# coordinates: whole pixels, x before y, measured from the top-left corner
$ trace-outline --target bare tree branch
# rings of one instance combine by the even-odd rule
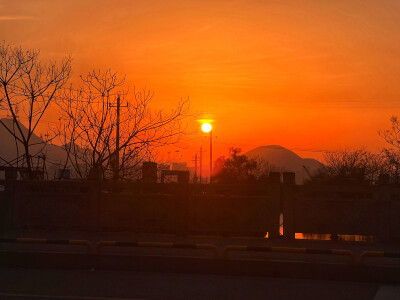
[[[71,71],[71,57],[65,59],[59,64],[51,62],[45,64],[39,61],[39,52],[32,50],[22,50],[22,48],[14,48],[4,43],[0,45],[0,108],[7,116],[10,115],[13,121],[13,129],[9,128],[4,122],[0,120],[0,124],[13,136],[16,141],[22,145],[24,150],[25,162],[29,178],[34,178],[32,158],[30,148],[37,142],[32,142],[32,137],[43,116],[55,98],[56,93],[64,86],[70,77]],[[19,119],[27,119],[26,130],[24,130]]]

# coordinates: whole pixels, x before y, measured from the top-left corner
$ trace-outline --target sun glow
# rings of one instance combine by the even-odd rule
[[[203,132],[207,132],[206,133],[211,131],[212,129],[212,125],[209,123],[204,123],[201,128]]]

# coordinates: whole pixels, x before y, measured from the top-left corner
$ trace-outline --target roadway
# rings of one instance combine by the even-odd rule
[[[152,299],[369,299],[373,300],[400,299],[400,259],[370,258],[365,266],[355,266],[350,264],[348,257],[292,253],[267,253],[231,252],[229,260],[213,259],[210,250],[132,248],[114,247],[104,248],[101,255],[86,254],[83,246],[14,244],[0,244],[0,299]],[[227,245],[239,245],[281,247],[293,247],[327,249],[349,249],[357,255],[366,250],[400,252],[399,243],[377,243],[297,240],[293,241],[253,238],[231,238],[190,236],[183,237],[167,235],[141,235],[129,233],[103,233],[26,231],[10,233],[4,237],[20,237],[62,239],[86,239],[94,244],[100,240],[143,241],[183,243],[208,243],[216,245],[220,251]]]
[[[353,299],[373,300],[384,299],[400,299],[400,288],[395,286],[366,283],[335,281],[254,277],[201,274],[186,274],[106,270],[66,270],[44,269],[3,268],[0,271],[0,299],[132,299],[283,299],[287,300],[294,299]]]

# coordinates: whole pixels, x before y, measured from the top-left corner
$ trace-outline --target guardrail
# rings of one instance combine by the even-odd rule
[[[359,258],[359,263],[362,264],[365,262],[366,257],[377,257],[396,258],[400,258],[400,252],[393,252],[375,251],[365,251],[363,252],[362,252]]]
[[[213,251],[215,259],[219,257],[219,253],[218,249],[215,245],[209,244],[200,244],[178,243],[173,243],[151,242],[145,242],[123,241],[100,241],[96,246],[95,253],[99,253],[100,248],[108,246],[125,247],[137,247],[160,248],[167,248],[190,249],[208,249]]]
[[[93,253],[93,249],[91,244],[89,241],[85,240],[74,240],[52,239],[30,238],[1,238],[0,240],[0,244],[3,243],[13,243],[34,244],[42,244],[63,245],[73,245],[84,246],[87,248],[87,252],[89,253]]]
[[[313,254],[338,255],[343,255],[349,257],[352,264],[356,263],[355,262],[355,257],[353,252],[349,250],[335,249],[325,249],[303,248],[279,247],[251,246],[229,245],[224,248],[222,256],[224,258],[228,258],[228,252],[233,251],[240,251],[263,252],[273,252],[290,253]]]
[[[42,244],[83,246],[87,248],[87,253],[94,254],[92,253],[99,254],[101,248],[113,246],[116,247],[137,247],[160,248],[191,249],[200,249],[211,250],[216,258],[220,258],[220,253],[217,247],[212,244],[171,243],[161,242],[147,242],[125,241],[99,241],[94,249],[91,243],[87,240],[48,239],[38,238],[0,238],[0,243]],[[270,252],[287,253],[310,254],[333,255],[340,255],[349,257],[351,263],[354,264],[356,261],[354,253],[350,250],[338,249],[325,249],[305,248],[283,247],[248,246],[241,245],[227,245],[222,252],[222,258],[227,260],[229,252],[234,251],[259,252]],[[367,257],[373,257],[400,258],[400,252],[370,251],[363,251],[358,258],[358,264],[364,264]]]

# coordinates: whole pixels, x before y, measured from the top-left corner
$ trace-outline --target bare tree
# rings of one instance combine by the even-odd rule
[[[333,178],[345,178],[350,176],[358,170],[363,167],[362,163],[367,151],[363,149],[358,149],[354,150],[349,150],[331,151],[325,153],[324,162],[325,165],[324,172],[328,175]]]
[[[392,183],[396,184],[400,184],[400,150],[384,148],[382,151],[384,159],[384,171],[381,173],[386,173],[390,175]]]
[[[166,113],[162,110],[153,110],[150,105],[153,95],[149,90],[134,90],[130,93],[125,87],[125,78],[119,79],[117,74],[109,70],[105,72],[93,71],[85,76],[81,76],[82,84],[78,89],[69,89],[65,91],[60,107],[62,124],[59,128],[59,134],[64,140],[64,146],[68,153],[69,162],[73,167],[78,175],[83,179],[100,174],[108,178],[132,178],[137,172],[138,167],[144,159],[149,159],[153,154],[153,150],[157,147],[176,142],[182,133],[181,122],[188,108],[188,101],[180,102],[175,110]],[[116,106],[118,100],[122,103],[119,115]]]
[[[391,129],[381,130],[377,133],[392,147],[388,148],[383,148],[382,152],[385,159],[386,173],[391,174],[392,182],[396,184],[400,183],[400,132],[400,121],[397,116],[392,116],[390,119],[391,125]]]
[[[374,153],[368,152],[366,151],[362,156],[360,159],[359,167],[363,170],[364,175],[364,179],[367,183],[371,185],[376,183],[378,180],[380,174],[388,172],[387,171],[387,163],[385,157],[382,153]]]
[[[360,183],[362,182],[366,184],[375,184],[378,180],[380,174],[386,172],[387,164],[385,156],[381,153],[372,153],[362,148],[360,149],[350,150],[348,149],[329,152],[325,153],[324,166],[320,169],[320,173],[314,178],[316,181],[335,182],[339,182],[343,183],[348,182],[354,182],[355,180]]]
[[[44,63],[39,60],[39,52],[32,50],[25,50],[2,43],[0,46],[0,107],[4,114],[12,119],[13,125],[11,126],[0,120],[0,124],[15,138],[18,149],[18,144],[23,145],[24,157],[24,165],[26,168],[28,177],[32,179],[35,177],[33,169],[32,153],[30,152],[31,146],[44,141],[32,141],[35,131],[43,116],[55,98],[56,93],[63,87],[69,78],[71,73],[71,58],[66,58],[59,64],[54,62]],[[21,122],[26,124],[26,130],[22,127]]]
[[[391,129],[381,130],[378,132],[381,137],[389,144],[399,149],[400,149],[400,121],[396,116],[392,116],[390,119],[391,125]]]

